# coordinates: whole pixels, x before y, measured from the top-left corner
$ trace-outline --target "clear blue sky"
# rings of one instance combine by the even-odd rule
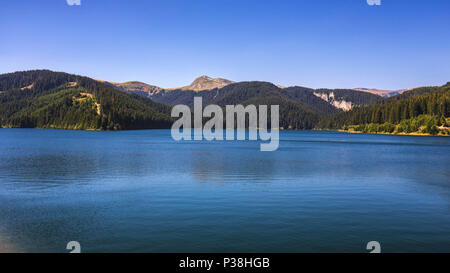
[[[365,0],[276,0],[272,1],[254,0],[185,0],[181,1],[163,0],[154,1],[134,0],[81,0],[81,6],[68,6],[65,0],[8,0],[0,4],[0,73],[42,68],[79,74],[115,82],[138,80],[164,87],[174,87],[186,85],[196,77],[204,74],[215,77],[224,77],[235,81],[264,80],[287,86],[298,85],[313,87],[334,87],[338,88],[369,87],[384,89],[397,89],[428,85],[440,85],[450,81],[450,0],[382,0],[381,6],[369,6]]]

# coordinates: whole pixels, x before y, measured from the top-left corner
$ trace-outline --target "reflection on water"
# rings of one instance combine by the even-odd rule
[[[83,251],[118,252],[210,252],[364,252],[367,241],[381,241],[383,252],[450,251],[450,204],[449,138],[352,134],[332,132],[298,131],[283,131],[280,135],[280,149],[275,152],[260,152],[258,143],[253,141],[213,142],[202,141],[172,142],[169,130],[155,130],[116,132],[91,132],[58,130],[0,129],[0,240],[19,251],[48,251],[65,252],[67,241],[80,240]]]

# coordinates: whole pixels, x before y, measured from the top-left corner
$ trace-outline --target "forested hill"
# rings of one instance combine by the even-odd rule
[[[259,105],[280,105],[280,127],[296,129],[310,129],[315,127],[319,120],[325,116],[344,111],[338,106],[345,105],[350,108],[359,105],[366,105],[383,99],[382,97],[368,93],[361,92],[353,90],[343,90],[313,89],[301,87],[297,87],[281,88],[269,82],[264,82],[252,81],[250,82],[244,82],[232,83],[224,87],[215,89],[202,91],[184,90],[173,90],[160,92],[151,96],[153,100],[169,105],[184,104],[192,107],[194,98],[202,96],[204,105],[211,104],[216,104],[221,106],[241,104],[244,105],[252,104]]]
[[[0,75],[0,126],[5,127],[48,128],[109,130],[160,128],[170,128],[172,121],[170,117],[170,107],[164,105],[138,95],[129,94],[119,91],[112,87],[89,78],[65,73],[46,70],[29,71],[10,73]]]
[[[440,87],[425,87],[417,88],[368,106],[356,108],[350,111],[337,114],[324,119],[319,123],[318,128],[325,129],[340,129],[359,132],[384,133],[413,133],[436,134],[449,134],[448,119],[450,115],[450,82],[445,85]]]
[[[154,94],[150,97],[156,101],[169,105],[184,104],[191,105],[195,96],[200,96],[209,103],[215,100],[219,97],[228,96],[230,91],[233,91],[237,98],[241,97],[240,92],[248,95],[247,90],[258,88],[262,88],[260,93],[252,93],[253,97],[262,96],[268,91],[275,93],[279,96],[287,99],[291,99],[299,103],[306,105],[322,114],[330,114],[339,112],[341,110],[348,110],[355,106],[366,105],[382,100],[382,97],[369,93],[358,91],[351,89],[314,89],[296,86],[285,88],[281,88],[271,83],[267,82],[249,81],[251,82],[244,82],[232,83],[224,87],[201,91],[180,89],[166,90]],[[348,105],[348,109],[344,109],[341,105]]]

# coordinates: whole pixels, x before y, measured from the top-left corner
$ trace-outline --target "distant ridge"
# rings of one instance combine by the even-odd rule
[[[199,91],[211,90],[217,88],[222,88],[230,84],[234,83],[233,81],[221,78],[212,78],[204,75],[195,79],[190,85],[182,87],[174,88],[169,88],[165,89],[154,85],[152,85],[138,81],[130,81],[122,83],[113,82],[98,80],[97,81],[107,84],[114,87],[119,90],[130,93],[134,93],[145,96],[150,97],[159,93],[163,91],[182,90]]]
[[[135,93],[141,95],[147,96],[151,96],[160,92],[164,89],[163,88],[138,81],[130,81],[122,83],[111,82],[99,80],[96,81],[98,81],[109,85],[114,87],[119,90],[122,91],[130,93]]]
[[[372,88],[356,88],[353,90],[370,93],[384,97],[390,97],[401,94],[406,91],[410,90],[410,89],[392,90],[383,90]]]
[[[236,82],[222,78],[214,78],[204,75],[197,78],[189,85],[181,87],[171,88],[163,88],[138,81],[131,81],[120,83],[101,80],[96,80],[114,87],[119,90],[130,93],[134,93],[148,97],[151,97],[158,94],[175,90],[188,91],[192,91],[196,92],[217,89],[225,87]],[[362,92],[369,93],[386,98],[401,94],[412,89],[389,90],[370,88],[355,88],[351,90]],[[275,84],[279,89],[286,89],[288,87]]]

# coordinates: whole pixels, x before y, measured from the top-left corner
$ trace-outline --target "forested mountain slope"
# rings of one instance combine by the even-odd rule
[[[280,105],[280,127],[298,129],[312,129],[322,117],[328,115],[340,112],[343,110],[332,103],[336,101],[344,100],[353,106],[367,104],[382,100],[382,98],[372,94],[351,90],[331,90],[323,89],[317,90],[301,87],[280,88],[272,83],[252,81],[253,82],[245,82],[233,83],[221,88],[203,91],[181,90],[172,90],[155,94],[151,98],[156,101],[169,105],[185,104],[191,107],[193,106],[194,97],[203,97],[203,105],[212,104],[216,104],[221,106],[242,104],[243,105],[253,104],[258,105]],[[334,96],[334,99],[326,100],[320,96],[324,94]]]
[[[417,88],[396,96],[385,99],[377,103],[363,107],[359,107],[347,112],[340,113],[324,119],[318,124],[318,128],[325,129],[340,129],[367,132],[407,133],[444,134],[448,134],[447,121],[450,115],[450,82],[445,85],[440,87],[425,87]]]
[[[170,107],[161,104],[140,96],[121,92],[112,87],[89,78],[60,72],[54,72],[47,70],[30,71],[10,73],[0,75],[0,123],[1,127],[54,128],[75,129],[110,130],[156,128],[170,128],[172,120],[170,116]]]

